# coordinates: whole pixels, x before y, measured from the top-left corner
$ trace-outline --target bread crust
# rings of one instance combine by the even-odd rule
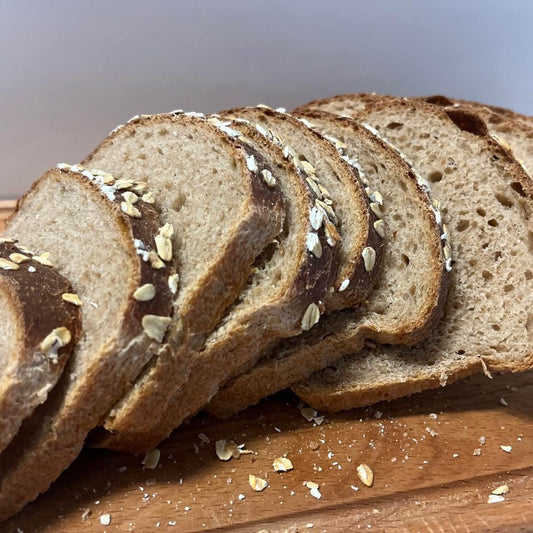
[[[56,383],[81,334],[81,315],[79,307],[62,299],[62,295],[74,293],[70,283],[53,268],[43,264],[33,258],[34,254],[19,248],[15,242],[3,240],[0,244],[0,258],[12,262],[10,258],[14,258],[22,263],[13,263],[19,267],[13,270],[0,269],[0,290],[6,294],[7,304],[11,306],[17,329],[12,338],[14,345],[10,358],[0,377],[0,453],[6,447],[16,434],[23,420],[28,417],[39,404],[44,402],[50,390]],[[55,328],[66,328],[70,336],[69,342],[45,353],[40,345]],[[20,257],[12,256],[20,253]]]
[[[237,171],[242,175],[242,186],[247,192],[246,202],[232,219],[234,227],[230,237],[220,248],[220,259],[197,281],[198,289],[179,304],[178,319],[170,332],[174,349],[161,354],[153,360],[129,391],[117,404],[102,423],[106,431],[98,430],[91,435],[90,444],[94,446],[130,451],[134,449],[134,444],[144,432],[148,431],[167,409],[173,391],[186,381],[197,350],[203,346],[206,337],[221,318],[225,309],[236,299],[247,279],[255,259],[273,238],[281,231],[285,215],[285,200],[278,186],[269,186],[262,177],[261,170],[269,170],[269,164],[252,148],[231,137],[201,116],[180,113],[138,117],[110,135],[86,160],[89,164],[98,150],[106,150],[116,139],[118,135],[131,135],[139,125],[154,124],[154,127],[170,127],[178,122],[205,128],[214,133],[235,158]],[[258,166],[258,171],[249,170],[246,159],[253,156]]]
[[[45,403],[38,407],[30,417],[25,420],[16,436],[0,456],[0,521],[9,517],[45,490],[78,455],[88,433],[100,420],[138,374],[146,362],[166,345],[150,339],[143,331],[142,320],[145,315],[170,316],[172,312],[172,299],[168,289],[167,277],[173,272],[169,266],[159,269],[154,268],[140,258],[134,240],[140,240],[156,249],[155,236],[160,228],[158,214],[152,206],[140,200],[134,206],[142,213],[140,218],[129,217],[122,210],[118,193],[114,202],[101,191],[100,187],[82,175],[82,169],[69,170],[65,168],[48,171],[19,202],[16,213],[7,221],[7,232],[19,212],[24,209],[26,199],[41,187],[46,187],[47,180],[76,180],[94,197],[95,203],[111,213],[121,231],[124,247],[131,260],[133,276],[127,289],[129,296],[125,308],[119,313],[117,334],[102,344],[100,353],[91,354],[85,366],[83,376],[76,376],[77,350],[72,354],[60,379]],[[134,290],[149,282],[156,286],[156,294],[152,301],[138,301],[133,297]]]
[[[361,136],[371,143],[373,151],[387,157],[390,165],[397,169],[396,176],[409,186],[413,195],[417,197],[422,216],[426,221],[431,236],[426,245],[432,250],[431,255],[434,259],[432,270],[431,295],[428,299],[432,304],[419,311],[415,317],[407,317],[403,325],[391,324],[389,328],[381,326],[377,328],[366,320],[365,306],[355,310],[336,313],[318,325],[312,335],[290,340],[271,350],[266,350],[263,359],[251,370],[231,380],[212,400],[206,410],[211,414],[224,418],[301,379],[313,371],[332,364],[347,352],[356,353],[362,349],[366,339],[393,344],[404,343],[410,345],[420,341],[430,332],[441,317],[449,285],[450,272],[446,270],[442,247],[442,230],[439,226],[427,192],[411,168],[380,139],[352,120],[317,111],[310,110],[298,114],[308,120],[310,124],[330,121],[339,128],[345,128],[353,134]]]
[[[383,400],[389,400],[431,388],[435,388],[481,371],[488,372],[517,372],[527,370],[533,367],[533,352],[530,345],[521,359],[511,361],[487,355],[480,355],[461,359],[454,364],[452,369],[444,375],[440,372],[428,370],[404,377],[400,380],[368,385],[360,387],[355,383],[350,387],[322,387],[317,383],[302,382],[293,386],[293,390],[305,401],[318,408],[330,411],[338,411],[371,404]],[[533,210],[533,182],[521,164],[515,159],[509,146],[489,134],[488,129],[479,116],[475,114],[470,106],[455,105],[445,108],[431,104],[418,100],[400,99],[392,97],[381,98],[376,95],[361,95],[361,100],[370,111],[386,111],[395,106],[400,108],[408,106],[420,113],[430,113],[451,121],[459,128],[474,134],[484,142],[487,148],[493,155],[494,165],[498,167],[501,175],[512,175],[513,182],[519,184],[524,201],[527,202],[529,211]],[[353,95],[353,99],[359,99],[359,95]],[[351,97],[342,95],[341,100]]]

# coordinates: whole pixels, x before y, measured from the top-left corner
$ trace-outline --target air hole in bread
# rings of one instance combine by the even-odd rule
[[[473,267],[476,267],[477,265],[477,261],[476,259],[473,259],[469,260],[468,264]]]
[[[486,249],[489,245],[489,243],[483,243],[481,247],[482,249]]]
[[[401,256],[403,263],[404,261],[405,266],[408,266],[410,262],[410,261],[409,257],[405,254],[402,253]]]
[[[460,349],[456,351],[456,354],[460,355],[464,355],[466,353],[465,350],[461,349]]]
[[[492,227],[497,227],[499,225],[496,219],[489,219],[488,221],[488,225]]]
[[[512,292],[514,289],[515,288],[513,284],[506,284],[504,287],[504,292],[507,293]]]
[[[186,196],[183,192],[178,192],[174,199],[172,203],[172,209],[177,212],[178,212],[182,209],[186,202]]]
[[[470,221],[468,220],[461,220],[456,226],[456,231],[461,232],[465,230],[469,227],[470,223]]]
[[[146,158],[146,154],[142,153],[139,153],[137,156],[137,158],[141,160],[145,160]]]
[[[153,136],[153,132],[149,131],[146,131],[144,134],[144,139],[148,139],[152,137]]]
[[[165,126],[158,131],[158,133],[161,137],[162,136],[169,134],[169,131]]]
[[[525,276],[526,280],[529,280],[533,279],[533,272],[529,271],[531,270],[526,270],[525,272]]]
[[[421,132],[423,133],[420,133],[419,137],[422,139],[428,139],[430,136],[430,134],[425,132]]]
[[[403,126],[403,124],[398,122],[392,122],[386,125],[387,128],[392,130],[401,129]]]
[[[492,279],[493,278],[493,274],[490,272],[485,270],[483,271],[482,272],[482,276],[485,281],[488,281]]]
[[[192,140],[194,139],[194,136],[191,134],[189,133],[186,135],[187,139]]]
[[[494,253],[494,257],[495,261],[497,261],[502,258],[502,253],[501,251],[497,251]]]
[[[528,313],[527,316],[527,318],[525,326],[528,333],[530,338],[533,332],[533,313]]]
[[[481,216],[483,217],[486,216],[486,210],[483,208],[480,207],[476,208],[476,213]]]
[[[513,207],[514,203],[511,199],[500,193],[495,193],[495,197],[499,203],[500,203],[504,206],[509,208]]]
[[[496,331],[500,331],[500,329],[501,329],[499,325],[495,324],[493,324],[492,327],[492,329]]]
[[[518,182],[512,182],[510,185],[511,189],[512,189],[516,192],[522,197],[525,197],[526,195],[521,184]]]
[[[231,161],[231,167],[234,169],[238,168],[237,167],[237,163],[235,158],[232,158]]]
[[[164,154],[164,153],[161,147],[157,147],[157,150],[158,154],[163,156]]]
[[[446,113],[452,122],[461,130],[478,136],[486,136],[488,133],[487,127],[484,121],[476,115],[461,110],[453,109],[447,109]]]
[[[133,128],[128,132],[128,136],[130,137],[134,137],[136,135],[137,131],[135,128]]]
[[[533,254],[533,232],[529,231],[528,232],[528,245],[529,253],[532,254]]]

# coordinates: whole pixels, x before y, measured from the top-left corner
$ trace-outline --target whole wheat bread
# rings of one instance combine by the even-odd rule
[[[37,406],[44,402],[59,378],[68,359],[81,334],[81,313],[78,305],[79,301],[68,280],[57,272],[45,256],[38,255],[9,239],[0,239],[0,365],[2,369],[0,377],[0,453],[6,447],[16,434],[23,420],[29,416]]]
[[[193,352],[201,348],[207,335],[221,318],[224,310],[240,293],[251,271],[255,259],[282,229],[284,217],[284,199],[277,184],[267,184],[262,172],[270,172],[268,164],[260,155],[207,120],[202,114],[176,112],[162,115],[136,117],[110,135],[86,160],[86,164],[110,171],[118,177],[131,176],[147,182],[161,209],[161,220],[181,229],[174,234],[174,262],[180,278],[175,301],[177,310],[175,323],[170,327],[175,349],[152,359],[128,392],[113,408],[103,424],[107,431],[95,432],[91,437],[91,444],[127,450],[138,434],[149,429],[163,413],[173,391],[188,378]]]
[[[451,287],[444,317],[428,340],[414,348],[375,346],[356,356],[350,356],[294,387],[297,394],[317,408],[336,411],[394,398],[449,383],[461,377],[481,371],[520,371],[533,367],[532,340],[533,316],[530,312],[533,296],[531,289],[533,273],[529,265],[533,227],[531,220],[533,187],[530,178],[508,149],[489,135],[486,125],[479,117],[459,107],[445,109],[420,102],[386,98],[381,104],[374,96],[370,102],[366,96],[353,95],[311,104],[313,108],[336,111],[369,123],[410,158],[430,179],[434,193],[444,204],[442,212],[450,231],[454,260]]]
[[[278,183],[286,200],[286,216],[284,230],[259,259],[245,289],[217,327],[207,339],[205,347],[195,355],[188,381],[174,394],[172,402],[161,421],[148,431],[132,435],[127,443],[121,441],[121,449],[138,452],[151,448],[182,422],[202,408],[217,391],[219,386],[245,365],[252,365],[263,348],[281,337],[290,337],[314,326],[323,308],[323,301],[334,280],[338,246],[328,242],[324,223],[329,220],[324,210],[322,221],[318,226],[313,217],[325,195],[317,196],[309,182],[315,178],[305,166],[297,166],[288,155],[284,156],[281,141],[262,128],[257,129],[245,120],[232,121],[211,117],[211,121],[242,142],[248,145],[265,160],[269,161],[272,171],[268,177],[272,183]]]
[[[210,403],[207,410],[218,416],[227,416],[307,376],[313,371],[331,364],[346,353],[360,350],[365,339],[370,338],[383,342],[412,344],[424,337],[440,317],[446,292],[449,274],[446,268],[442,247],[447,245],[441,234],[438,223],[439,212],[429,201],[426,182],[421,177],[417,177],[401,157],[368,130],[351,120],[320,112],[308,112],[300,115],[307,123],[325,136],[341,142],[345,156],[361,167],[362,172],[371,190],[380,190],[384,200],[371,194],[381,214],[385,238],[382,269],[375,289],[360,308],[338,312],[324,318],[317,329],[298,338],[287,340],[266,353],[255,368],[229,382]]]
[[[156,209],[135,194],[145,188],[145,184],[130,180],[116,180],[107,173],[85,170],[77,166],[61,165],[43,175],[20,200],[15,212],[7,222],[7,232],[33,249],[50,250],[49,259],[61,274],[69,279],[82,304],[83,334],[67,363],[64,372],[45,403],[38,407],[23,423],[18,433],[0,456],[0,520],[7,518],[46,489],[78,455],[88,434],[121,396],[146,362],[157,352],[165,348],[164,340],[172,311],[172,296],[168,287],[168,278],[172,271],[168,264],[158,265],[148,259],[149,251],[158,249],[155,238],[161,230]],[[147,255],[140,253],[141,243]],[[151,293],[151,298],[145,298],[147,291]]]

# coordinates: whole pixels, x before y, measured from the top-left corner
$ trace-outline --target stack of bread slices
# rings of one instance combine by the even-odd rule
[[[476,372],[514,372],[533,368],[533,203],[533,182],[526,169],[533,168],[533,119],[507,110],[444,97],[406,98],[355,93],[312,102],[289,113],[264,106],[230,109],[211,116],[178,110],[166,114],[137,116],[117,128],[80,164],[61,164],[45,173],[20,200],[0,242],[1,349],[0,404],[0,521],[10,517],[45,490],[77,456],[84,444],[133,453],[147,452],[200,409],[224,418],[287,386],[314,408],[332,411],[354,408],[440,386]]]

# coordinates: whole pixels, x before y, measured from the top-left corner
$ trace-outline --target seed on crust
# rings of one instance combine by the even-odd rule
[[[306,244],[307,248],[316,258],[320,258],[323,252],[321,243],[317,234],[310,231],[307,235]]]
[[[133,296],[135,300],[140,301],[149,301],[154,298],[156,293],[156,289],[154,285],[149,283],[143,285],[134,291]]]
[[[138,202],[139,198],[136,194],[130,191],[125,191],[122,195],[122,196],[126,202],[132,204],[132,205]]]
[[[40,348],[43,353],[47,354],[52,351],[55,356],[57,354],[57,350],[62,347],[67,345],[71,340],[71,334],[68,328],[64,327],[54,328],[51,333],[46,336],[44,340],[40,344]]]
[[[374,476],[373,472],[368,465],[363,463],[357,466],[357,472],[358,476],[363,484],[369,487],[373,485]]]
[[[155,200],[151,192],[148,192],[142,195],[142,201],[148,204],[154,204],[155,202]]]
[[[376,232],[381,238],[385,238],[385,224],[383,220],[379,219],[380,220],[375,221],[373,225],[374,228]]]
[[[116,181],[114,185],[117,190],[123,190],[132,188],[134,185],[134,181],[127,179],[120,179]]]
[[[310,174],[316,174],[316,170],[314,166],[306,160],[301,160],[303,161],[299,161],[298,165],[307,173]]]
[[[380,219],[384,218],[383,217],[383,213],[381,209],[379,204],[375,202],[371,202],[373,203],[370,203],[370,208],[373,213]]]
[[[51,261],[49,261],[50,252],[45,252],[41,254],[32,256],[32,259],[45,266],[47,266],[52,267],[53,265]]]
[[[340,236],[335,227],[333,223],[332,224],[326,216],[324,219],[324,221],[326,238],[328,245],[332,247],[336,245],[336,243],[340,241]]]
[[[501,485],[492,491],[492,494],[496,495],[500,495],[507,494],[509,491],[510,490],[508,485]]]
[[[341,283],[338,289],[338,292],[341,292],[347,289],[350,283],[350,279],[347,278]]]
[[[317,183],[313,178],[309,176],[309,177],[306,178],[306,181],[312,190],[315,195],[316,195],[318,199],[322,199],[323,197],[322,193]]]
[[[369,272],[375,267],[376,253],[375,251],[372,247],[368,246],[363,249],[362,254],[365,269],[368,273]]]
[[[315,206],[310,210],[310,222],[313,229],[317,230],[321,227],[323,220],[324,216],[324,212],[320,209]]]
[[[126,202],[121,202],[120,206],[122,211],[129,216],[133,218],[141,218],[141,212],[135,207],[130,203]]]
[[[246,163],[249,170],[254,173],[258,172],[258,166],[256,161],[254,155],[246,155]]]
[[[305,331],[309,330],[320,321],[320,312],[319,308],[315,303],[311,303],[307,308],[302,318],[301,325],[302,330]]]
[[[315,202],[317,206],[322,208],[325,212],[332,223],[336,225],[338,221],[337,217],[332,207],[325,202],[318,199]]]
[[[172,245],[171,240],[158,234],[155,238],[157,252],[160,258],[165,261],[170,261],[172,258]]]
[[[274,187],[277,183],[275,178],[270,170],[266,169],[263,169],[261,173],[266,184],[270,187]]]
[[[157,341],[158,342],[162,342],[164,338],[167,329],[172,321],[171,317],[167,317],[161,316],[148,314],[143,317],[142,322],[142,326],[145,333],[148,337]]]
[[[30,260],[30,257],[27,256],[19,253],[12,253],[9,255],[9,259],[13,262],[19,264],[23,263]]]
[[[150,251],[148,254],[148,259],[152,268],[156,269],[160,269],[165,267],[166,266],[159,256],[155,251]]]
[[[174,296],[177,292],[178,288],[179,277],[179,274],[176,273],[169,276],[168,281],[168,286],[170,290],[170,291]]]
[[[132,187],[133,190],[138,193],[145,191],[148,186],[148,183],[146,182],[135,182]]]
[[[4,270],[17,270],[20,268],[18,264],[12,261],[10,261],[4,258],[0,258],[0,268]]]
[[[78,295],[74,293],[63,293],[62,296],[62,300],[63,300],[76,306],[81,306],[82,302]]]
[[[264,479],[258,477],[250,473],[249,478],[249,484],[251,488],[255,491],[260,492],[267,488],[268,486],[268,482]]]
[[[6,238],[1,237],[0,239],[0,243],[13,243],[15,242],[14,239]],[[23,249],[20,246],[18,247],[21,249]]]
[[[292,463],[289,458],[283,457],[281,457],[274,460],[273,465],[274,470],[278,472],[286,472],[291,470],[294,468]]]

